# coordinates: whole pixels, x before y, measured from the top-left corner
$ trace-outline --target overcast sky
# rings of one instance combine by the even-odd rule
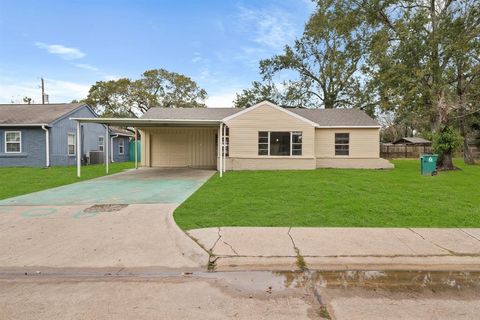
[[[95,81],[114,79],[122,77],[137,78],[146,69],[163,68],[190,76],[210,94],[206,104],[211,107],[230,107],[236,92],[248,87],[252,80],[258,80],[258,61],[281,52],[284,45],[292,42],[295,37],[301,34],[304,24],[312,12],[313,4],[308,0],[222,1],[124,1],[120,0],[110,1],[76,0],[52,1],[0,0],[0,103],[20,102],[24,96],[32,97],[36,102],[40,102],[40,78],[45,77],[46,91],[50,96],[50,102],[67,102],[85,97],[89,88]]]

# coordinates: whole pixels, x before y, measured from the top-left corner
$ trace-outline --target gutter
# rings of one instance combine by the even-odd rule
[[[114,160],[113,154],[114,150],[113,146],[114,138],[118,138],[119,136],[117,133],[114,137],[113,135],[110,137],[111,141],[110,147],[111,149],[111,156],[110,154],[111,161],[113,164]]]
[[[49,131],[45,124],[40,127],[45,131],[46,145],[46,167],[49,167],[50,165],[50,161],[49,138]]]
[[[48,125],[46,124],[17,124],[13,123],[11,124],[0,124],[0,127],[43,127]]]

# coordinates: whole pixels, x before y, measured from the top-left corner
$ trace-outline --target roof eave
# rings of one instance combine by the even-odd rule
[[[70,118],[71,120],[80,121],[78,122],[96,123],[112,125],[140,126],[143,125],[162,125],[160,124],[169,125],[175,124],[180,125],[217,125],[221,123],[221,120],[213,120],[209,119],[205,120],[183,119],[146,119],[142,118],[138,119],[126,118]]]
[[[0,124],[0,127],[34,127],[49,126],[49,124],[45,123],[34,124],[30,124],[14,123],[8,124]]]
[[[362,128],[367,129],[367,128],[374,129],[379,129],[382,127],[379,125],[370,125],[366,126],[352,125],[348,125],[330,126],[322,126],[320,125],[316,127],[322,129],[334,129],[338,128],[339,129],[358,128]]]

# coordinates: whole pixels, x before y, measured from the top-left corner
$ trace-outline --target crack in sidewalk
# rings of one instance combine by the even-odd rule
[[[239,255],[233,247],[233,246],[226,242],[227,241],[222,240],[221,227],[218,227],[218,237],[209,251],[212,256],[216,256],[213,251],[214,251],[214,249],[220,240],[226,245],[229,246],[233,253],[237,256]]]
[[[466,231],[460,228],[457,230],[459,230],[467,235],[472,238],[480,242],[480,239]]]
[[[215,241],[213,245],[209,250],[213,255],[213,251],[218,242],[221,238],[222,237],[221,234],[221,227],[216,228],[218,229],[217,231],[218,237],[216,241]]]
[[[233,247],[233,246],[226,242],[222,240],[223,243],[230,247],[230,248],[235,254],[237,256],[239,255],[235,250]]]
[[[297,264],[298,268],[301,270],[306,270],[308,269],[305,261],[303,256],[301,254],[299,249],[296,245],[294,240],[290,232],[292,228],[293,227],[289,227],[287,233],[291,240],[293,248],[296,254]]]
[[[420,237],[424,240],[427,241],[441,249],[446,251],[450,253],[452,255],[456,256],[460,256],[465,255],[460,253],[459,253],[444,247],[428,239],[427,239],[422,235],[411,228],[406,228],[409,230]]]
[[[287,234],[290,238],[293,248],[296,254],[297,264],[299,268],[303,273],[305,278],[305,282],[307,290],[311,290],[314,298],[319,305],[318,314],[321,319],[331,319],[331,315],[328,307],[326,303],[324,302],[322,297],[315,284],[313,277],[313,271],[309,270],[304,258],[301,254],[299,249],[296,244],[290,232],[291,232],[292,227],[289,227]]]

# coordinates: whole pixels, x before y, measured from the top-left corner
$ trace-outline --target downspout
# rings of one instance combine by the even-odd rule
[[[111,137],[111,160],[112,164],[114,162],[114,158],[113,155],[114,149],[113,144],[114,140],[112,139],[117,138],[119,137],[118,133],[117,135]]]
[[[49,143],[49,131],[45,124],[44,123],[41,127],[45,132],[46,143],[45,148],[46,146],[46,167],[49,167],[50,165],[50,160]]]

